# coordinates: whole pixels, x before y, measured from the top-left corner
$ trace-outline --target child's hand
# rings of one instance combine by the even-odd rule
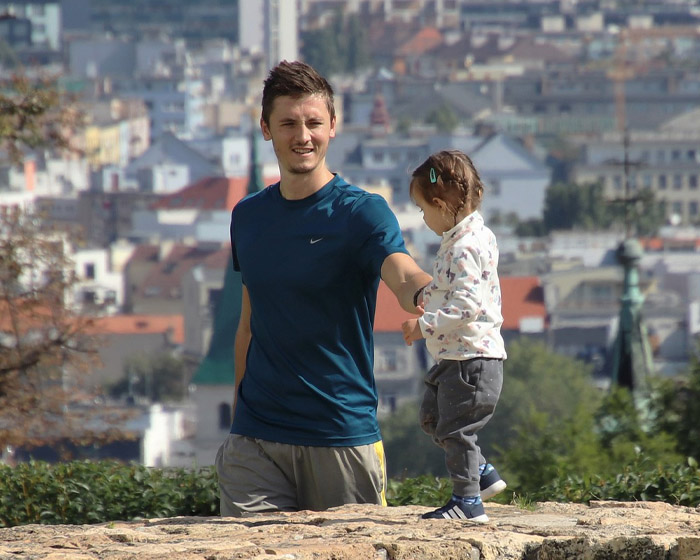
[[[422,332],[418,323],[418,319],[410,319],[403,322],[402,326],[403,336],[404,340],[408,346],[411,346],[413,341],[423,338]]]

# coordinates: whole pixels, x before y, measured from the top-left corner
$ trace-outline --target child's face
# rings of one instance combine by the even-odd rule
[[[415,203],[420,209],[423,215],[423,220],[430,229],[438,235],[441,235],[453,227],[454,223],[448,219],[452,216],[447,212],[447,207],[443,201],[437,198],[433,199],[432,204],[424,199],[419,189],[413,189],[413,198]]]

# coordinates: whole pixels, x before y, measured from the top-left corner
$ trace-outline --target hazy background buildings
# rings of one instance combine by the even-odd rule
[[[670,376],[686,367],[700,334],[700,257],[698,180],[700,173],[700,3],[694,0],[533,0],[529,1],[415,0],[216,0],[207,2],[126,0],[0,2],[0,71],[5,78],[15,72],[59,74],[62,87],[76,94],[88,122],[75,141],[83,147],[84,157],[29,150],[20,166],[3,159],[0,168],[0,206],[35,208],[70,247],[80,281],[72,298],[78,311],[97,317],[108,341],[93,377],[109,398],[140,409],[141,444],[129,451],[146,464],[210,464],[214,450],[228,429],[233,380],[201,374],[199,367],[211,346],[216,313],[221,306],[229,263],[228,231],[231,207],[251,189],[252,153],[266,185],[279,179],[273,151],[257,132],[262,83],[269,68],[282,59],[304,58],[327,75],[335,88],[339,131],[327,156],[331,168],[358,185],[384,195],[398,216],[413,255],[428,268],[437,242],[407,197],[410,171],[435,149],[458,148],[472,155],[486,186],[483,212],[500,237],[506,337],[528,336],[545,342],[554,350],[592,363],[600,383],[606,379],[605,362],[616,332],[623,273],[613,255],[626,230],[620,222],[604,230],[575,228],[528,236],[522,226],[544,218],[548,190],[555,185],[601,184],[606,203],[649,189],[663,209],[661,227],[642,239],[646,252],[640,264],[645,310],[657,373]],[[416,396],[427,359],[419,349],[405,347],[400,334],[402,313],[382,287],[378,305],[376,363],[382,415]],[[185,394],[155,403],[143,377],[136,379],[134,358],[172,357],[184,366],[171,372]]]

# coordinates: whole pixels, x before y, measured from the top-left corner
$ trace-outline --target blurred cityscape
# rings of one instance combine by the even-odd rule
[[[427,229],[407,193],[411,170],[437,149],[460,149],[471,155],[485,184],[483,215],[499,236],[505,341],[528,336],[554,351],[591,364],[594,383],[608,384],[625,278],[616,250],[625,239],[635,237],[643,250],[637,262],[645,328],[655,375],[672,376],[685,370],[698,347],[700,322],[700,0],[212,0],[205,2],[178,0],[39,0],[0,2],[0,77],[57,75],[61,89],[74,95],[87,122],[71,139],[79,152],[24,148],[20,162],[0,153],[0,211],[15,208],[41,216],[40,234],[59,239],[77,278],[65,300],[77,316],[88,317],[100,338],[99,361],[89,371],[84,407],[124,409],[124,428],[133,438],[82,451],[87,455],[135,460],[150,466],[210,465],[230,426],[233,391],[233,335],[237,318],[236,274],[231,269],[229,231],[231,208],[246,194],[280,179],[274,153],[258,132],[261,86],[269,69],[281,60],[305,59],[327,75],[336,92],[338,134],[329,147],[328,166],[354,184],[384,196],[398,216],[411,253],[429,271],[439,238]],[[375,369],[382,416],[417,398],[427,359],[420,346],[405,347],[399,326],[406,316],[382,284],[376,313]],[[3,444],[0,460],[57,459],[55,448],[49,443],[29,450]],[[7,320],[0,317],[0,351],[16,345]],[[586,207],[581,192],[597,197]]]

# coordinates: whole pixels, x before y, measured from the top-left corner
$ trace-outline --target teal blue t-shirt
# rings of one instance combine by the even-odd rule
[[[296,445],[325,446],[353,446],[371,444],[381,439],[376,417],[377,395],[373,372],[373,325],[380,271],[386,257],[397,252],[407,253],[396,218],[383,198],[351,185],[337,175],[317,193],[300,200],[286,200],[280,195],[279,182],[242,200],[232,211],[231,234],[234,268],[239,270],[250,297],[252,339],[248,351],[245,376],[240,386],[231,433]]]

